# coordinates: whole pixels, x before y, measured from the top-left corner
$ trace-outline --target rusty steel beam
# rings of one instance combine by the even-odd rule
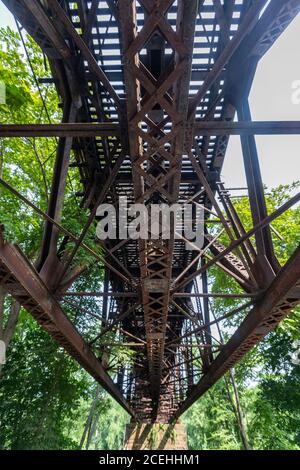
[[[0,244],[0,277],[3,287],[34,317],[44,330],[48,332],[90,375],[92,375],[111,396],[129,413],[134,417],[134,412],[104,369],[100,361],[94,354],[85,341],[64,313],[56,299],[50,292],[28,260],[18,248],[4,241],[1,233]]]
[[[179,292],[175,292],[172,297],[175,298],[198,298],[196,297],[203,298],[240,298],[240,299],[244,298],[248,298],[257,297],[258,293],[240,294],[219,293],[197,293]]]
[[[133,292],[110,292],[112,291],[104,292],[100,292],[94,291],[96,292],[67,292],[62,295],[65,297],[94,297],[107,297],[122,298],[126,298],[137,297],[139,293]]]
[[[176,31],[173,30],[167,18],[166,13],[172,4],[173,0],[162,0],[156,4],[146,0],[140,2],[147,14],[144,26],[138,34],[136,31],[137,21],[135,1],[127,0],[119,3],[119,13],[124,59],[124,71],[127,105],[128,134],[132,164],[134,192],[136,202],[147,203],[155,193],[161,201],[166,200],[168,204],[178,201],[182,156],[184,148],[185,127],[181,124],[186,120],[188,109],[188,95],[192,61],[192,53],[196,15],[196,2],[192,1],[188,10],[182,1],[178,1],[178,13]],[[150,389],[152,401],[152,419],[156,419],[161,405],[160,401],[162,370],[167,322],[174,243],[174,233],[171,240],[166,241],[161,238],[154,242],[140,241],[139,246],[142,300],[144,309],[144,319],[146,331]],[[158,81],[140,61],[139,52],[157,30],[167,39],[175,54],[175,61],[169,71],[160,71],[161,75]],[[169,120],[173,130],[167,135],[165,127]],[[145,119],[149,127],[148,132],[139,125]],[[164,144],[170,142],[171,152],[165,152]],[[146,90],[146,96],[141,98],[141,84]],[[142,147],[143,142],[149,146],[146,153]],[[163,109],[167,112],[169,119],[165,120]],[[172,87],[174,98],[168,94]],[[169,165],[167,171],[164,170],[165,163]],[[158,113],[152,110],[157,105]],[[142,167],[147,163],[147,171]],[[152,160],[155,153],[156,163]],[[153,176],[154,168],[157,175]],[[157,150],[152,152],[152,147]]]
[[[46,35],[52,43],[54,48],[58,51],[62,58],[66,60],[71,60],[72,53],[59,31],[50,19],[48,14],[44,9],[40,1],[36,0],[32,0],[29,2],[22,2],[31,13]]]
[[[250,292],[254,290],[256,286],[252,284],[247,272],[245,269],[243,264],[240,259],[234,253],[230,253],[221,260],[220,263],[237,281],[246,292]],[[215,256],[222,252],[226,247],[219,241],[217,240],[211,243],[209,248],[212,254]]]
[[[245,234],[246,230],[236,209],[230,197],[230,189],[225,189],[224,184],[220,182],[218,185],[218,193],[226,214],[232,225],[236,237],[240,237],[241,235]],[[247,240],[244,245],[240,246],[247,260],[250,267],[252,266],[256,255],[255,249],[251,241]],[[241,188],[238,190],[246,190],[247,192],[248,187],[246,188]],[[256,284],[256,280],[254,283]]]
[[[97,61],[93,55],[89,47],[84,40],[78,33],[69,18],[65,11],[57,0],[48,0],[48,3],[55,15],[55,22],[60,21],[65,29],[73,40],[82,54],[82,55],[87,62],[89,66],[90,70],[95,76],[103,85],[103,86],[107,91],[117,107],[122,110],[121,102],[119,97],[102,68]]]
[[[71,137],[76,138],[76,137],[119,136],[121,132],[119,124],[115,123],[64,123],[60,124],[0,124],[0,137]],[[237,122],[215,121],[196,121],[194,127],[194,136],[212,136],[235,135],[300,135],[300,121],[249,121]]]
[[[257,0],[250,8],[245,17],[239,29],[232,39],[226,46],[219,56],[212,69],[207,76],[202,85],[191,101],[189,109],[189,119],[193,121],[197,107],[205,96],[206,94],[216,81],[222,72],[224,68],[228,63],[244,39],[253,29],[257,22],[259,15],[267,0]]]
[[[92,292],[74,292],[65,292],[61,297],[104,297],[123,298],[127,298],[138,297],[139,294],[135,292],[96,292],[98,291]],[[177,292],[173,294],[173,299],[178,297],[183,298],[197,298],[195,297],[204,298],[206,297],[211,298],[248,298],[257,297],[258,293],[241,294],[215,293],[193,293]]]
[[[254,136],[241,136],[241,144],[248,189],[253,225],[256,225],[268,215],[264,189],[257,150],[256,143]],[[274,248],[272,240],[270,227],[268,225],[255,233],[257,252],[257,257],[255,261],[259,266],[260,275],[258,281],[262,285],[265,279],[272,278],[279,269],[280,265],[275,255]],[[241,104],[238,108],[238,116],[240,121],[247,120],[251,120],[251,114],[248,100],[243,100]]]
[[[202,136],[209,135],[213,136],[234,135],[296,135],[300,134],[300,121],[284,121],[280,122],[272,121],[265,122],[247,120],[240,122],[212,121],[196,121],[194,125],[194,136]]]
[[[282,321],[300,302],[300,245],[286,264],[282,269],[266,291],[262,298],[252,309],[243,322],[226,344],[210,366],[203,377],[190,394],[176,413],[173,418],[176,419],[211,387],[231,368],[244,357],[247,353]]]

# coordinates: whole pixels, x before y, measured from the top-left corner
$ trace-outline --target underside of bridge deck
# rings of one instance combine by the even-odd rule
[[[252,122],[248,98],[258,63],[300,11],[300,0],[118,0],[1,0],[15,16],[20,29],[28,31],[50,61],[51,73],[48,83],[55,83],[63,108],[62,124],[0,125],[0,138],[29,136],[58,137],[57,154],[48,209],[45,213],[2,179],[1,184],[37,212],[45,222],[39,258],[33,266],[16,247],[0,239],[0,282],[66,350],[138,421],[145,423],[158,421],[167,423],[177,418],[282,320],[300,301],[300,247],[283,267],[279,264],[273,246],[271,223],[300,200],[300,193],[273,213],[268,215],[255,140],[257,134],[300,134],[300,122]],[[126,197],[128,206],[142,204],[150,211],[151,206],[169,207],[175,204],[192,205],[191,222],[194,231],[198,226],[197,218],[202,217],[203,244],[199,247],[187,242],[185,234],[178,235],[177,217],[170,217],[170,236],[166,238],[160,225],[157,238],[135,239],[129,237],[104,240],[102,256],[85,244],[85,236],[95,219],[98,206],[102,203],[114,204],[119,214],[121,197]],[[250,230],[245,230],[221,175],[229,139],[232,134],[240,136],[253,224]],[[102,315],[94,340],[88,343],[83,334],[75,329],[63,309],[64,299],[84,296],[102,297]],[[82,207],[87,211],[88,219],[80,234],[71,233],[62,226],[61,217],[69,167],[78,169],[82,185]],[[103,285],[100,292],[75,292],[71,285],[88,267],[77,267],[76,258],[79,249],[87,250],[105,270]],[[240,306],[226,316],[238,314],[241,323],[225,345],[216,342],[213,324],[222,330],[224,318],[211,311],[209,298],[240,298]],[[112,334],[133,353],[130,364],[117,364],[111,377],[103,365],[103,353],[110,355],[110,345],[102,342]],[[222,270],[236,281],[240,293],[214,294],[209,292],[208,279],[210,267]],[[63,239],[67,257],[60,248]]]

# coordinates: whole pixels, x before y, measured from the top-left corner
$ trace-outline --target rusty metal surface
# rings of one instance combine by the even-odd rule
[[[114,135],[120,137],[121,131],[120,126],[116,123],[69,123],[71,124],[64,123],[60,124],[26,124],[22,125],[18,124],[0,124],[0,137],[49,137],[53,136],[62,137],[90,137],[105,136],[110,137]],[[300,121],[280,121],[258,122],[253,121],[235,122],[213,121],[202,121],[195,123],[194,130],[194,136],[211,136],[209,135],[221,136],[225,134],[230,135],[299,135],[300,131]]]
[[[270,229],[271,222],[299,201],[299,194],[269,216],[266,211],[265,199],[254,135],[300,135],[300,122],[252,122],[247,100],[258,62],[285,30],[300,10],[300,0],[251,0],[216,2],[189,0],[126,0],[112,1],[2,0],[40,46],[49,59],[51,70],[49,81],[55,84],[66,110],[63,123],[53,125],[0,125],[0,137],[59,137],[56,166],[53,175],[51,198],[47,214],[30,204],[46,222],[37,271],[14,248],[1,242],[1,282],[64,347],[128,410],[133,410],[137,420],[167,422],[178,416],[199,397],[287,314],[300,302],[299,283],[299,249],[282,270],[275,256]],[[104,256],[100,257],[84,244],[85,235],[93,222],[97,206],[101,201],[116,204],[119,196],[126,196],[129,203],[159,204],[188,203],[203,206],[205,214],[205,245],[201,251],[186,251],[184,240],[176,238],[174,225],[170,240],[109,240],[103,243]],[[134,353],[134,360],[125,366],[119,363],[113,382],[93,353],[84,346],[84,340],[63,314],[63,304],[77,306],[76,300],[88,296],[102,299],[102,314],[88,313],[101,319],[89,347],[95,352],[121,343]],[[246,231],[232,203],[231,194],[221,180],[221,172],[230,135],[241,135],[253,224],[252,230]],[[90,214],[81,234],[70,234],[61,224],[61,211],[64,201],[64,188],[68,167],[77,168],[82,184],[82,205]],[[216,320],[212,315],[209,299],[222,295],[209,292],[208,271],[213,265],[222,270],[236,281],[243,293],[226,293],[222,297],[241,299],[239,306]],[[88,250],[105,270],[104,282],[99,292],[72,292],[72,283],[87,268],[76,265],[78,247]],[[244,310],[246,317],[226,346],[221,350],[213,335],[212,325]],[[58,232],[68,236],[67,248],[70,255],[62,257],[56,250]],[[56,282],[51,285],[55,298],[50,295],[43,283],[52,279],[54,271]],[[6,188],[27,205],[30,201],[6,184]],[[52,316],[52,305],[61,323],[56,325]],[[227,235],[228,244],[219,240],[223,232]],[[112,331],[118,340],[110,340]],[[234,122],[237,110],[239,121]]]

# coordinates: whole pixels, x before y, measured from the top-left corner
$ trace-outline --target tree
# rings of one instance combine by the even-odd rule
[[[7,449],[46,449],[79,448],[79,435],[73,433],[73,423],[82,421],[85,411],[82,403],[89,404],[94,390],[94,382],[36,323],[22,307],[0,289],[0,339],[4,340],[8,348],[7,363],[2,371],[0,394],[1,447]],[[25,37],[26,50],[30,60],[31,68],[25,59],[19,35],[8,28],[0,30],[0,79],[6,83],[7,103],[0,106],[0,123],[12,123],[57,122],[62,118],[54,85],[39,85],[34,77],[47,77],[49,73],[40,49],[29,37]],[[47,209],[53,169],[55,159],[56,139],[12,139],[0,140],[0,176],[43,210]],[[33,263],[38,258],[44,221],[37,214],[0,185],[0,218],[5,230],[5,237],[20,246]],[[73,304],[65,297],[64,310],[87,340],[92,339],[100,326],[98,320],[87,313],[100,310],[99,300],[83,298]],[[79,175],[71,170],[67,186],[62,224],[75,234],[80,233],[88,215],[80,207],[75,193],[80,189]],[[82,275],[75,281],[74,290],[98,290],[103,278],[101,266],[95,265],[88,273],[82,269]],[[74,267],[83,268],[95,261],[81,249]],[[86,244],[94,245],[94,226],[86,238]],[[73,248],[65,243],[65,256]]]

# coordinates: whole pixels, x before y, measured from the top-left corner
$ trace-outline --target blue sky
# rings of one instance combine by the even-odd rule
[[[300,105],[292,104],[292,85],[295,80],[300,80],[300,53],[299,46],[300,24],[300,14],[289,27],[260,62],[250,96],[250,102],[253,120],[300,120]],[[256,139],[264,183],[269,187],[275,187],[281,184],[288,184],[300,179],[300,136],[258,136]],[[231,140],[222,173],[225,181],[233,186],[243,185],[245,181],[240,145],[238,136],[233,136]]]
[[[300,79],[300,50],[299,46],[300,26],[300,14],[286,31],[262,60],[259,66],[250,97],[252,116],[254,120],[300,120],[300,105],[292,104],[292,86],[293,82]],[[258,136],[257,143],[264,183],[269,187],[275,187],[281,184],[288,184],[300,179],[300,136]],[[228,187],[239,187],[245,185],[245,176],[243,166],[241,149],[238,135],[231,138],[222,173],[222,177]],[[0,0],[0,26],[10,26],[15,29],[15,23],[13,18]]]

